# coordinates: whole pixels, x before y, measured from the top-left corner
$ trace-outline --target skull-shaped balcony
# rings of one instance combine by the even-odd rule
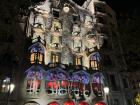
[[[62,49],[62,45],[59,43],[51,43],[50,45],[51,51],[60,52]]]
[[[44,33],[45,32],[45,28],[42,23],[34,23],[33,27],[31,28],[33,28],[33,32],[39,35]]]
[[[51,32],[53,36],[61,36],[62,34],[62,25],[59,19],[53,19],[52,23]]]

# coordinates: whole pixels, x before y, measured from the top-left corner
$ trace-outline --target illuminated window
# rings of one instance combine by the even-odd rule
[[[75,56],[75,65],[82,65],[82,56]]]
[[[29,46],[30,54],[31,54],[30,57],[30,61],[33,65],[33,63],[37,63],[42,64],[43,62],[44,55],[45,53],[45,49],[43,45],[40,43],[38,42],[34,44],[30,47]]]
[[[47,94],[50,95],[55,95],[53,94],[57,95],[56,94],[61,96],[62,95],[66,95],[68,92],[68,74],[66,72],[59,68],[55,68],[57,69],[52,69],[47,71],[46,74],[46,82],[45,86]]]
[[[40,64],[42,64],[43,60],[43,57],[44,55],[40,53],[32,53],[30,59],[30,61],[32,64],[38,62]]]
[[[90,67],[95,70],[98,70],[99,68],[100,58],[101,60],[99,53],[97,52],[95,53],[93,53],[90,57]]]
[[[26,71],[27,75],[26,74],[27,83],[26,88],[27,92],[32,93],[38,93],[40,90],[41,85],[41,81],[43,77],[42,74],[42,70],[41,72],[42,68],[39,66],[33,66]]]
[[[103,90],[104,78],[103,74],[99,72],[97,72],[93,74],[92,81],[92,89],[95,95],[98,96],[102,96],[103,94]]]
[[[52,56],[51,60],[52,58],[52,63],[59,63],[60,61],[60,54],[52,54],[51,58]]]
[[[6,78],[2,80],[1,91],[3,93],[5,93],[9,92],[10,86],[10,78],[6,77],[8,78]]]

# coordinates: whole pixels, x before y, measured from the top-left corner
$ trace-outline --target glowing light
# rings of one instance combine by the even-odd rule
[[[60,105],[55,101],[48,104],[49,105]]]
[[[67,6],[63,7],[63,11],[66,13],[68,13],[70,9],[68,8],[70,7]]]
[[[80,104],[77,105],[90,105],[86,102],[82,102],[84,101],[78,103]]]
[[[65,102],[64,105],[75,105],[73,101],[71,100],[69,100]]]
[[[15,87],[15,85],[14,84],[10,84],[10,92],[14,92],[13,91]]]
[[[109,87],[104,87],[104,91],[106,95],[107,94],[109,93]]]
[[[107,105],[103,102],[98,102],[96,103],[94,104],[96,105]]]

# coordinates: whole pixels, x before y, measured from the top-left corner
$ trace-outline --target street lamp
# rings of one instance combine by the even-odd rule
[[[15,86],[12,82],[9,86],[10,93],[12,93],[15,87]]]
[[[15,87],[16,86],[12,83],[11,82],[8,86],[8,93],[7,100],[7,104],[5,105],[9,105],[9,102],[10,96],[13,91]]]
[[[109,94],[109,87],[104,87],[104,92],[105,94]]]
[[[109,87],[105,87],[103,88],[105,95],[105,97],[107,101],[107,104],[109,105],[108,95],[109,93]]]

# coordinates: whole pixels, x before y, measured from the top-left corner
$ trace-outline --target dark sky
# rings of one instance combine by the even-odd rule
[[[126,12],[131,11],[135,9],[139,9],[140,7],[139,6],[139,2],[138,4],[137,0],[130,0],[132,1],[128,0],[105,0],[107,3],[108,4],[117,12]],[[74,1],[78,4],[80,5],[84,3],[83,2],[86,0],[72,0]]]

